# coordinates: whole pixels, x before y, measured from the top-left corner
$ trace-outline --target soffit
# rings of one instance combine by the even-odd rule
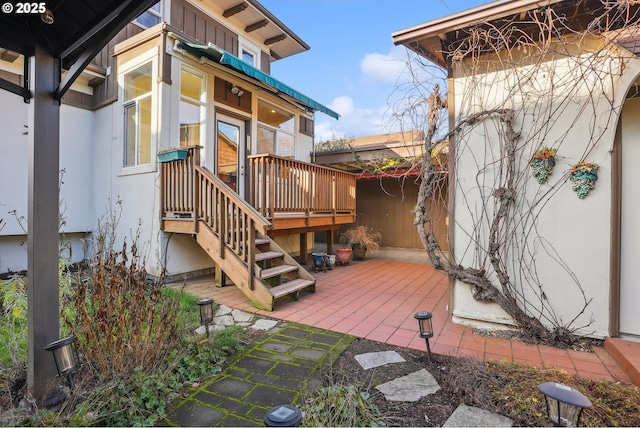
[[[60,61],[61,68],[67,71],[54,95],[55,100],[60,100],[66,91],[101,49],[127,24],[159,0],[49,0],[41,3],[21,3],[5,2],[0,17],[0,47],[29,57],[34,54],[37,45],[52,57]],[[14,9],[19,3],[32,7],[44,4],[53,17],[52,23],[46,23],[40,13],[19,13],[15,10],[10,11],[6,9],[8,4]],[[27,87],[21,88],[0,79],[1,88],[23,95],[26,101],[30,96]]]
[[[112,38],[106,36],[118,31],[125,25],[159,0],[49,0],[42,3],[52,12],[54,21],[50,24],[45,23],[38,13],[19,14],[15,12],[0,14],[0,47],[29,56],[33,54],[36,45],[42,46],[52,57],[61,59],[63,68],[69,68],[74,61],[98,41],[106,43]]]
[[[547,6],[552,7],[556,15],[565,18],[566,28],[556,28],[555,31],[584,31],[595,17],[604,14],[606,5],[600,0],[498,0],[474,8],[431,21],[393,33],[392,37],[395,44],[404,46],[427,58],[442,68],[447,68],[448,59],[443,52],[467,37],[469,33],[465,30],[481,26],[495,26],[500,27],[503,23],[511,22],[524,32],[530,34],[535,38],[539,30],[539,26],[531,21],[526,12]],[[636,4],[629,4],[629,16],[635,21],[640,6]],[[612,15],[618,12],[618,9],[610,9]]]
[[[291,56],[311,49],[305,42],[259,3],[254,0],[208,0],[211,8],[225,17],[227,21],[244,30],[243,36],[256,39],[265,44],[271,51],[271,55],[275,60]]]

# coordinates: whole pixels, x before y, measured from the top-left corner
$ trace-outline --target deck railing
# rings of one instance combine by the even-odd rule
[[[202,219],[216,234],[232,226],[228,222],[239,225],[251,223],[259,230],[272,227],[271,221],[279,214],[290,214],[297,217],[309,217],[313,215],[333,216],[333,224],[337,215],[346,214],[355,215],[356,175],[330,168],[270,155],[260,155],[250,156],[248,162],[249,183],[248,202],[242,199],[220,179],[200,166],[200,146],[188,147],[186,159],[161,163],[161,208],[163,218],[193,220],[193,230],[197,231],[197,222]],[[227,232],[229,243],[240,256],[247,250],[240,247],[242,239],[233,233],[242,234],[243,226],[236,231],[234,227]]]
[[[249,171],[251,178],[249,188],[249,199],[252,206],[268,219],[272,219],[279,213],[303,213],[307,216],[314,214],[354,214],[356,209],[356,175],[330,168],[271,155],[255,155],[249,157]]]

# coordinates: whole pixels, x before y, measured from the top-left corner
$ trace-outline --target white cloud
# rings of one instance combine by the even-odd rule
[[[338,121],[327,117],[322,114],[316,114],[315,135],[315,142],[325,141],[335,137],[339,137],[349,138],[375,135],[388,132],[383,126],[383,121],[386,107],[378,109],[358,108],[349,96],[340,96],[335,99],[329,107],[341,115]]]
[[[395,83],[403,73],[405,69],[406,61],[405,51],[403,47],[394,47],[388,54],[372,53],[366,54],[360,62],[360,68],[363,76],[377,82],[386,83]]]

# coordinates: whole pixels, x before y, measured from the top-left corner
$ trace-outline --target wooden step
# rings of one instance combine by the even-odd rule
[[[273,277],[289,272],[296,271],[298,268],[298,266],[288,265],[281,265],[274,267],[270,268],[261,270],[259,278],[264,279]]]
[[[262,253],[257,253],[255,257],[255,261],[257,262],[270,259],[280,258],[284,256],[284,253],[280,252],[271,251],[267,251]]]
[[[303,289],[314,285],[316,281],[299,278],[280,285],[269,288],[270,293],[275,297],[273,298],[279,298],[289,294],[296,293],[296,301],[297,299],[297,293]]]
[[[255,244],[256,246],[261,245],[267,244],[271,241],[269,239],[263,238],[258,238],[255,240]]]

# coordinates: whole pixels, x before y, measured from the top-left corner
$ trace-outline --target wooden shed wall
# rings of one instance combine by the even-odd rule
[[[383,241],[381,245],[389,247],[410,248],[424,248],[418,235],[417,230],[413,222],[412,210],[415,206],[419,185],[410,178],[403,183],[398,179],[379,179],[357,180],[357,223],[367,225],[382,232]],[[434,212],[440,213],[437,219],[436,236],[443,250],[448,250],[446,230],[446,212],[443,201],[446,196],[446,189],[444,185],[439,191],[438,196],[428,205],[435,204],[437,208]]]

